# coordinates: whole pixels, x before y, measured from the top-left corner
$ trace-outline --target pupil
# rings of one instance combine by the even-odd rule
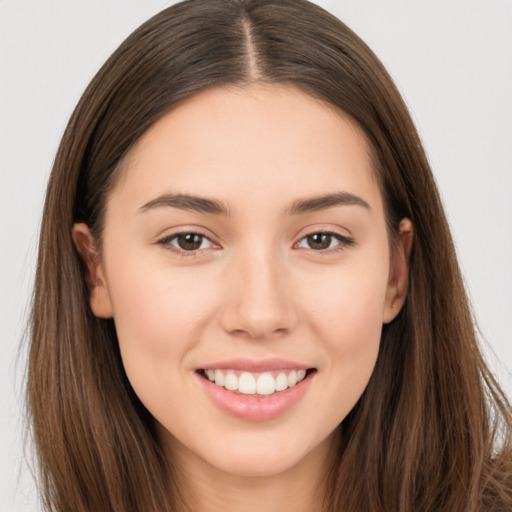
[[[313,249],[326,249],[330,247],[331,241],[331,235],[328,235],[320,233],[315,233],[317,234],[309,235],[307,238],[309,246]]]
[[[187,233],[189,234],[178,235],[178,243],[181,249],[188,250],[196,250],[201,246],[202,238],[201,236],[193,233]]]

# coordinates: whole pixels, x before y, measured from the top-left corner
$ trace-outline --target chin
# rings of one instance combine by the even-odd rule
[[[290,454],[274,447],[272,450],[268,450],[263,453],[257,450],[226,454],[209,463],[224,473],[240,477],[273,477],[288,472],[301,462],[303,455],[298,453]]]
[[[242,478],[258,478],[273,477],[288,473],[293,474],[294,469],[306,464],[316,466],[316,461],[320,460],[324,461],[330,452],[333,437],[332,433],[323,439],[311,435],[309,440],[304,437],[299,438],[289,431],[278,433],[261,431],[238,436],[234,435],[229,436],[229,441],[215,436],[204,436],[200,445],[194,446],[195,442],[187,447],[174,437],[173,456],[177,455],[184,461],[196,460],[194,462],[215,472]]]

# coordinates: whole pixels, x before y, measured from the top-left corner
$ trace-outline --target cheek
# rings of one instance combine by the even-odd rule
[[[372,333],[380,332],[382,325],[387,286],[388,268],[381,264],[373,266],[349,267],[327,274],[322,279],[317,279],[306,285],[305,289],[308,293],[308,312],[311,318],[311,323],[327,335],[327,338],[342,341],[353,337],[363,340]]]
[[[308,323],[314,331],[314,339],[318,340],[325,352],[328,363],[326,369],[331,379],[344,389],[343,400],[347,400],[346,413],[353,406],[364,390],[373,370],[378,354],[382,329],[383,311],[386,295],[388,268],[383,263],[356,268],[344,269],[324,281],[317,280],[315,287],[312,283],[308,290],[314,291],[310,298],[307,314],[309,319]]]
[[[208,281],[203,279],[196,273],[182,273],[155,267],[151,270],[137,271],[136,266],[128,264],[111,272],[109,291],[112,301],[115,319],[119,335],[124,334],[123,338],[133,338],[140,341],[145,340],[145,344],[154,344],[156,349],[162,335],[165,339],[165,346],[187,332],[192,332],[201,321],[209,305]]]
[[[134,262],[130,263],[125,260],[124,264],[113,268],[109,275],[111,285],[109,289],[113,307],[115,324],[125,371],[137,394],[145,394],[144,389],[157,389],[162,385],[167,386],[174,377],[178,377],[183,369],[182,365],[184,357],[199,340],[202,328],[212,307],[211,294],[208,290],[208,281],[186,273],[173,272],[160,266],[152,265],[138,269]]]

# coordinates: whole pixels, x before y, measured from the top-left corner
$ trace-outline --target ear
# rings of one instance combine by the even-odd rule
[[[90,305],[93,312],[97,317],[104,318],[111,318],[113,314],[111,301],[100,257],[97,250],[95,241],[87,225],[83,223],[77,223],[73,225],[72,236],[75,245],[84,263],[86,271],[86,282],[89,292]]]
[[[409,219],[405,218],[400,221],[398,232],[398,238],[396,241],[391,259],[391,265],[389,278],[383,315],[383,323],[389,323],[395,318],[404,304],[407,292],[408,284],[409,261],[413,238],[413,228],[412,223]]]

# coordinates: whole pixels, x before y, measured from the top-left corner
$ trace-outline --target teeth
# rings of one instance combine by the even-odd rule
[[[259,395],[266,396],[292,387],[305,378],[306,370],[302,369],[298,370],[285,370],[278,372],[266,372],[255,375],[249,372],[241,372],[234,370],[218,370],[209,369],[204,371],[205,376],[212,382],[219,386],[231,391],[249,395]]]
[[[297,382],[297,374],[295,370],[293,370],[289,373],[288,378],[288,387],[293,387]]]
[[[280,373],[276,379],[275,383],[275,387],[276,391],[281,391],[287,389],[288,385],[288,380],[286,374],[282,373]]]
[[[235,374],[231,373],[230,373],[226,375],[224,383],[224,387],[228,390],[233,391],[235,391],[239,389],[239,384],[238,379]]]
[[[243,394],[256,394],[256,381],[253,375],[249,372],[245,372],[240,375],[239,382],[238,391]]]
[[[264,395],[269,395],[275,392],[275,380],[271,374],[267,373],[263,373],[258,377],[256,385],[257,394]]]
[[[215,370],[214,374],[215,380],[215,384],[219,386],[224,386],[224,375],[221,370]]]

